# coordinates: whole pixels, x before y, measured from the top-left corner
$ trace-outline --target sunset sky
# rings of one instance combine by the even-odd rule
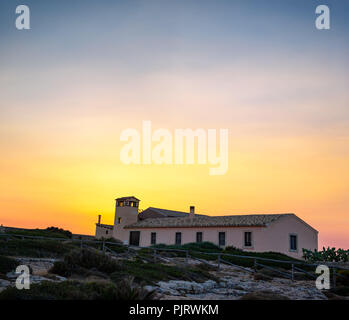
[[[143,210],[150,206],[185,211],[194,204],[198,213],[217,215],[264,213],[295,213],[319,231],[319,246],[349,247],[349,1],[337,0],[268,0],[214,0],[161,0],[87,1],[30,0],[23,1],[1,0],[0,9],[0,224],[28,228],[58,226],[77,233],[94,234],[98,214],[102,214],[102,222],[112,224],[114,217],[114,198],[133,195],[141,200],[140,206]],[[142,120],[151,120],[154,129],[165,128],[172,132],[177,128],[229,129],[229,170],[224,176],[209,176],[209,165],[123,165],[120,160],[120,151],[125,142],[120,142],[120,133],[127,128],[142,129]],[[331,10],[331,30],[315,29],[315,7],[320,4],[328,4]],[[27,4],[31,11],[31,29],[19,31],[15,27],[15,9],[18,4]]]

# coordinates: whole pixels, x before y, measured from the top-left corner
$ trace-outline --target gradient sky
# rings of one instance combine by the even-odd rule
[[[141,209],[150,206],[187,211],[190,205],[195,205],[197,212],[213,215],[294,212],[319,231],[319,245],[349,247],[349,22],[349,2],[341,0],[243,1],[203,0],[115,1],[1,0],[0,9],[0,224],[21,227],[37,227],[58,226],[80,233],[93,234],[98,213],[102,213],[102,223],[113,223],[115,197],[133,195],[141,199]],[[229,128],[229,172],[223,176],[208,176],[209,165],[160,166],[152,165],[125,166],[120,161],[120,132],[127,128],[141,129],[142,120],[151,120],[154,128],[217,128]],[[15,7],[25,3],[31,8],[31,30],[18,31],[15,27]],[[331,29],[319,31],[315,27],[315,9],[318,4],[328,4],[331,10]]]

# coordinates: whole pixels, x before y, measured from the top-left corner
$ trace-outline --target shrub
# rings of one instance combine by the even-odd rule
[[[0,256],[0,273],[4,273],[4,274],[11,271],[14,271],[18,265],[18,262],[14,259],[3,256]]]
[[[313,262],[316,261],[337,262],[348,262],[349,260],[349,250],[340,249],[336,250],[336,248],[332,248],[328,247],[327,250],[324,246],[321,252],[316,250],[313,251],[306,249],[303,248],[303,258],[307,261]]]
[[[109,274],[116,271],[120,269],[120,264],[111,258],[111,257],[92,249],[87,249],[83,248],[85,249],[74,250],[65,255],[63,261],[57,261],[51,269],[50,272],[66,277],[68,277],[73,274],[86,275],[89,269],[94,269],[100,272]]]
[[[134,283],[134,278],[132,277],[127,277],[122,280],[118,282],[116,286],[115,299],[120,300],[153,300],[155,297],[155,291],[149,291],[145,289],[137,284]]]
[[[0,255],[24,256],[29,257],[47,257],[54,258],[63,256],[67,252],[77,247],[75,245],[68,241],[63,242],[58,240],[31,240],[27,239],[23,240],[19,239],[13,239],[7,240],[4,238],[0,238]]]

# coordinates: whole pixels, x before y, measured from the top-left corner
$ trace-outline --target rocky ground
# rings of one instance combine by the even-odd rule
[[[182,300],[198,299],[213,300],[233,300],[240,299],[249,295],[259,293],[265,296],[270,296],[275,299],[308,300],[324,300],[328,298],[315,287],[315,281],[292,281],[288,279],[273,277],[268,277],[257,280],[253,274],[248,272],[231,266],[221,265],[220,270],[210,271],[218,280],[217,281],[209,280],[202,283],[178,280],[165,281],[161,281],[152,286],[144,287],[149,290],[155,290],[159,299],[167,300],[171,299]],[[64,277],[53,275],[48,272],[56,260],[52,259],[16,258],[21,264],[30,266],[32,270],[31,283],[39,283],[44,280],[53,281],[66,281]],[[18,275],[12,272],[6,274],[6,279],[0,279],[0,292],[9,286],[14,286]],[[174,258],[166,263],[182,263],[184,262]],[[189,259],[189,264],[198,264],[198,261]]]
[[[148,286],[147,289],[154,290],[158,293],[160,299],[169,300],[175,299],[178,300],[198,299],[211,300],[233,300],[240,299],[248,294],[260,292],[272,296],[277,299],[306,300],[327,300],[327,297],[315,287],[315,281],[292,281],[287,279],[277,278],[271,278],[267,280],[256,280],[253,274],[231,266],[221,265],[220,270],[211,272],[220,280],[218,281],[209,280],[203,283],[198,283],[194,282],[173,280],[166,282],[158,282],[156,286]],[[197,263],[194,260],[190,263]]]
[[[66,278],[56,275],[49,274],[48,270],[52,267],[56,259],[47,259],[33,258],[15,257],[19,264],[17,265],[25,265],[30,267],[32,271],[30,278],[31,284],[38,283],[45,281],[55,281],[60,282],[66,280]],[[0,292],[4,290],[10,286],[15,286],[15,284],[18,274],[14,272],[8,272],[6,275],[6,279],[0,279]]]

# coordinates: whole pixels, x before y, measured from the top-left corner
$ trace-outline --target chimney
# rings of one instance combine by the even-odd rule
[[[98,215],[98,224],[102,223],[101,222],[101,215]]]
[[[194,218],[195,214],[195,206],[190,206],[190,211],[189,216],[190,218]]]

